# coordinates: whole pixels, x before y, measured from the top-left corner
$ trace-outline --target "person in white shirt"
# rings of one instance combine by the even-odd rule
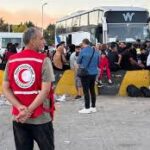
[[[75,48],[75,52],[72,53],[70,57],[70,68],[75,71],[75,81],[77,92],[77,97],[76,95],[75,99],[80,99],[82,96],[82,85],[81,80],[79,76],[77,76],[77,70],[78,66],[77,61],[81,48],[80,46],[76,46]]]

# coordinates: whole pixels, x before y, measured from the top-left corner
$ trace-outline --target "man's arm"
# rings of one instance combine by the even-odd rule
[[[26,107],[22,105],[17,99],[14,95],[10,87],[8,77],[8,71],[9,61],[6,65],[3,78],[3,85],[2,83],[3,92],[5,96],[11,104],[17,108],[19,110],[23,108],[21,107],[25,108]]]
[[[138,62],[136,62],[131,56],[129,59],[132,65],[135,65],[141,67],[139,68],[144,68],[144,65],[142,63],[138,64]]]
[[[61,55],[61,56],[63,63],[66,63],[67,61],[64,54]]]
[[[17,99],[14,95],[11,89],[10,90],[9,82],[7,81],[3,81],[3,86],[2,84],[3,90],[3,92],[8,101],[19,110],[25,110],[26,108],[26,106],[22,105]]]
[[[121,64],[122,56],[121,54],[118,54],[118,60],[117,64],[120,65]]]
[[[40,105],[42,104],[45,99],[46,101],[46,97],[47,98],[50,91],[51,82],[54,81],[54,75],[52,66],[51,62],[49,58],[46,58],[44,61],[42,69],[42,81],[41,90],[40,92],[34,100],[30,105],[29,107],[28,105],[28,108],[30,112],[34,111],[34,109],[35,109]]]
[[[77,64],[81,64],[83,55],[83,50],[81,50],[78,57],[77,62]]]
[[[28,106],[28,110],[31,112],[35,111],[33,110],[35,109],[40,105],[41,105],[46,98],[47,98],[50,91],[50,89],[51,83],[49,82],[42,82],[42,88],[40,92],[32,103]]]
[[[70,57],[70,67],[72,70],[75,69],[75,64],[74,66],[75,62],[75,53],[72,53]]]

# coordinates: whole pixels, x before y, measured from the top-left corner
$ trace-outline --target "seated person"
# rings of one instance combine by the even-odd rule
[[[117,47],[117,45],[115,44],[111,44],[110,48],[112,49],[108,52],[108,57],[110,66],[110,70],[112,71],[116,71],[120,69],[121,58],[122,58],[121,54],[118,54]]]
[[[142,45],[140,50],[141,52],[139,58],[143,65],[146,67],[146,63],[148,55],[149,52],[147,51],[145,45]]]
[[[118,46],[119,46],[118,49],[118,53],[120,54],[125,51],[126,45],[126,43],[122,42],[120,42]]]
[[[101,56],[99,60],[99,62],[100,74],[98,80],[99,80],[98,85],[98,86],[102,84],[102,79],[104,71],[105,69],[107,74],[108,79],[108,83],[112,84],[111,75],[110,69],[109,66],[109,61],[107,57],[105,52],[102,52]]]
[[[142,62],[138,62],[137,59],[136,49],[132,48],[132,44],[131,43],[127,43],[126,48],[126,49],[122,54],[122,58],[121,65],[122,69],[129,70],[133,70],[144,69],[144,64],[143,66]]]

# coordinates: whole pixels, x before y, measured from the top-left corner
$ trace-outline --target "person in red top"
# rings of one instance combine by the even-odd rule
[[[100,74],[98,79],[99,81],[98,86],[102,84],[102,79],[104,71],[106,70],[107,75],[108,79],[108,83],[112,84],[111,75],[110,69],[109,66],[109,61],[107,57],[105,52],[102,52],[99,62]]]
[[[41,150],[54,150],[54,142],[53,127],[52,122],[54,106],[53,97],[53,91],[51,83],[54,79],[53,71],[51,63],[49,58],[48,58],[43,54],[39,53],[44,47],[45,41],[42,34],[40,30],[32,27],[27,30],[24,34],[23,39],[25,45],[25,49],[21,52],[10,56],[10,57],[6,66],[3,85],[3,90],[4,94],[9,101],[12,105],[13,125],[14,136],[15,142],[16,150],[33,150],[34,144],[34,140],[36,141],[40,149]]]

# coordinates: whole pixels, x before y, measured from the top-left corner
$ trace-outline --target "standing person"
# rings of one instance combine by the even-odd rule
[[[80,46],[75,46],[75,52],[72,53],[70,57],[70,67],[73,71],[74,69],[75,75],[75,83],[77,91],[77,95],[76,95],[75,99],[80,99],[82,96],[82,92],[83,94],[82,90],[83,92],[82,87],[81,78],[77,75],[77,71],[78,67],[77,60],[78,59],[81,48]]]
[[[17,53],[15,45],[11,43],[9,43],[8,42],[7,49],[4,54],[3,57],[2,61],[3,67],[4,70],[6,65],[6,64],[10,56],[11,56]]]
[[[54,150],[54,136],[53,130],[52,119],[50,115],[50,104],[51,102],[48,97],[50,96],[50,89],[51,83],[54,79],[54,77],[51,63],[49,58],[47,58],[44,54],[40,54],[39,51],[44,48],[45,41],[40,30],[32,27],[25,32],[23,36],[23,40],[25,45],[25,49],[21,52],[11,56],[7,64],[5,71],[3,86],[3,90],[4,94],[9,101],[12,105],[13,125],[14,136],[15,142],[16,150],[33,150],[34,144],[34,140],[36,141],[40,149],[41,150]]]
[[[19,43],[15,43],[15,48],[16,46],[17,53],[21,52],[21,49]]]
[[[65,46],[63,42],[59,43],[56,47],[56,51],[53,57],[53,64],[54,70],[56,81],[56,83],[59,81],[61,73],[62,75],[64,71],[64,65],[67,61],[65,57],[64,50]]]
[[[56,86],[59,81],[61,77],[62,76],[65,69],[65,67],[64,67],[67,61],[65,55],[64,51],[65,47],[65,43],[64,42],[60,42],[56,47],[56,51],[53,57],[53,65],[55,76],[56,81],[55,79],[55,84]],[[56,99],[58,101],[65,101],[66,97],[66,96],[64,93],[63,95],[59,97],[57,94]]]
[[[79,55],[78,61],[77,62],[79,65],[79,67],[83,67],[86,68],[86,66],[88,71],[88,75],[85,77],[81,77],[81,79],[83,90],[85,102],[85,108],[84,108],[78,112],[81,113],[87,113],[96,112],[96,99],[95,88],[95,84],[96,76],[98,72],[97,68],[98,68],[99,53],[93,48],[90,47],[90,41],[88,39],[84,39],[82,42],[83,49],[81,51]],[[90,62],[89,66],[88,64]],[[90,99],[91,96],[91,101]],[[89,104],[92,103],[91,105]],[[91,62],[90,61],[91,59]]]

